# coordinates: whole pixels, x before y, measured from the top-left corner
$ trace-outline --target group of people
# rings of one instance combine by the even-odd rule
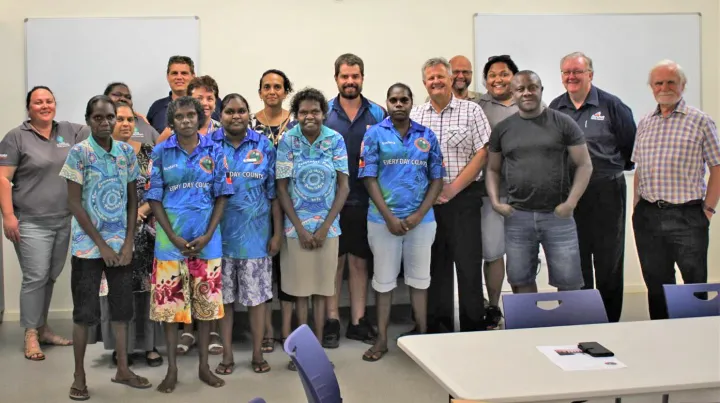
[[[235,92],[220,98],[219,86],[211,76],[196,76],[192,59],[173,55],[167,66],[170,95],[155,102],[145,117],[134,110],[129,86],[115,82],[87,103],[84,126],[55,120],[55,99],[49,87],[34,87],[27,95],[28,120],[8,133],[0,144],[0,206],[5,236],[15,244],[22,271],[21,324],[25,329],[25,358],[36,361],[46,359],[39,343],[75,346],[75,379],[68,396],[76,401],[89,399],[83,362],[90,329],[98,327],[118,369],[113,382],[148,389],[151,382],[131,371],[131,351],[141,349],[150,367],[164,364],[157,348],[164,340],[169,370],[157,389],[170,394],[177,384],[177,358],[196,345],[199,355],[199,378],[217,388],[235,368],[232,346],[233,305],[247,305],[253,344],[251,366],[256,374],[271,371],[263,355],[275,350],[276,336],[270,318],[274,282],[282,310],[281,345],[291,332],[293,308],[299,325],[307,323],[311,297],[315,335],[325,348],[337,348],[340,340],[339,295],[347,262],[351,309],[345,337],[372,345],[361,359],[376,362],[387,353],[391,297],[401,271],[409,288],[415,327],[403,335],[454,331],[453,277],[457,275],[461,332],[495,329],[502,319],[499,301],[505,274],[514,292],[536,292],[539,245],[543,245],[551,285],[562,291],[598,287],[611,321],[619,321],[622,308],[626,202],[625,171],[635,169],[633,226],[652,319],[667,318],[662,285],[673,282],[676,263],[686,283],[707,281],[708,226],[720,196],[720,142],[713,119],[685,102],[682,97],[686,79],[681,67],[669,60],[652,67],[647,81],[659,106],[635,124],[631,110],[618,98],[593,85],[593,60],[578,51],[560,60],[561,78],[567,92],[545,105],[541,77],[529,70],[520,70],[508,54],[489,58],[482,71],[486,94],[470,92],[474,72],[464,56],[428,59],[420,69],[429,100],[416,106],[411,88],[399,82],[388,88],[384,108],[362,96],[365,63],[353,53],[339,56],[333,68],[339,95],[329,100],[313,87],[296,92],[286,110],[282,104],[294,89],[284,72],[270,69],[261,76],[258,91],[263,107],[253,114],[248,100]],[[60,274],[70,245],[74,327],[72,341],[55,334],[46,322],[54,282]],[[368,279],[376,294],[377,327],[365,318]],[[220,365],[210,371],[208,354],[222,354]]]

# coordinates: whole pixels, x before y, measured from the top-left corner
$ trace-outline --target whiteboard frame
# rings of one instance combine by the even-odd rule
[[[200,45],[198,51],[198,59],[202,59],[202,48],[201,44],[202,38],[202,29],[200,17],[197,15],[188,15],[186,16],[133,16],[111,17],[72,17],[68,16],[60,17],[26,17],[23,22],[23,30],[24,34],[23,43],[24,47],[23,52],[24,63],[25,69],[24,73],[25,91],[26,94],[30,91],[28,69],[27,70],[28,62],[28,22],[31,20],[65,20],[78,19],[109,20],[132,19],[142,20],[145,19],[189,19],[191,18],[196,20],[198,24],[198,42]],[[193,60],[196,72],[199,71],[200,60]]]
[[[472,18],[473,40],[473,61],[477,60],[477,55],[476,53],[477,45],[475,41],[477,37],[475,19],[480,16],[570,16],[640,16],[663,15],[697,15],[699,18],[700,67],[699,99],[700,105],[696,106],[702,110],[704,94],[702,82],[703,70],[703,53],[702,51],[704,43],[703,38],[703,21],[704,17],[702,12],[675,12],[645,13],[640,13],[636,12],[632,13],[549,13],[485,13],[479,12],[473,14]],[[475,91],[479,91],[478,83],[476,81]],[[484,77],[481,77],[482,82],[484,82]],[[479,67],[475,66],[474,71]]]

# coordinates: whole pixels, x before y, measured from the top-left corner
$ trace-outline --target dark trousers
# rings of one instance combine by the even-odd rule
[[[664,293],[663,284],[675,284],[675,265],[677,264],[683,279],[684,283],[707,283],[707,257],[709,242],[709,221],[705,215],[700,200],[683,205],[667,207],[641,200],[635,208],[632,218],[636,245],[643,275],[648,291],[649,311],[651,319],[666,319],[668,316]]]
[[[624,174],[620,173],[616,178],[595,180],[590,183],[575,209],[574,216],[577,227],[582,272],[585,285],[583,289],[599,289],[610,322],[618,322],[621,316],[623,301],[625,233],[626,223],[626,209],[627,189]]]
[[[460,331],[484,330],[484,302],[482,277],[483,269],[481,230],[481,209],[482,203],[480,183],[474,182],[446,204],[434,206],[434,210],[437,226],[435,240],[432,246],[431,271],[431,284],[428,291],[428,329],[432,332],[452,331],[454,327],[454,289],[453,285],[454,271],[454,264],[457,271],[460,319]]]

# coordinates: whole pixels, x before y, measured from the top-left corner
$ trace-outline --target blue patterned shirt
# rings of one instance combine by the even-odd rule
[[[235,193],[228,200],[220,226],[222,235],[223,257],[238,259],[254,259],[268,257],[267,245],[271,235],[271,201],[276,198],[275,187],[275,165],[276,153],[271,141],[266,137],[248,128],[245,138],[236,149],[227,139],[223,129],[213,132],[212,139],[220,144],[226,157]]]
[[[360,158],[359,177],[376,177],[383,197],[393,215],[400,219],[406,218],[418,210],[426,195],[430,182],[435,179],[441,179],[445,175],[439,143],[434,133],[429,129],[413,121],[405,137],[401,137],[389,117],[380,123],[371,127],[365,135]],[[371,200],[368,215],[368,221],[378,223],[386,223],[374,202]],[[423,223],[435,221],[433,209],[430,209],[423,219]]]
[[[178,144],[177,135],[172,135],[169,139],[155,147],[149,166],[150,178],[146,185],[146,200],[161,201],[175,233],[189,242],[202,235],[207,231],[216,198],[222,196],[229,196],[234,193],[232,182],[222,147],[207,136],[198,135],[199,141],[197,146],[190,155]],[[185,257],[172,243],[161,226],[157,224],[156,231],[155,258],[159,260],[181,260]],[[199,257],[203,259],[213,259],[222,257],[222,244],[220,231],[216,229],[210,241],[201,251]]]
[[[342,135],[327,127],[322,125],[321,133],[312,145],[308,141],[302,133],[299,124],[285,134],[278,145],[276,171],[276,179],[289,178],[288,190],[295,210],[305,229],[311,233],[318,231],[328,214],[334,201],[337,185],[337,172],[348,175],[347,151]],[[286,215],[285,222],[285,233],[288,238],[298,238],[296,230]],[[340,236],[339,217],[336,217],[326,237],[335,237]]]
[[[118,254],[126,238],[127,222],[127,207],[128,201],[127,184],[136,180],[140,173],[133,147],[126,143],[113,140],[109,153],[104,149],[91,137],[73,146],[70,150],[59,175],[82,186],[82,206],[90,218],[93,224],[109,247]],[[71,225],[71,253],[76,257],[88,259],[102,258],[99,248],[80,226],[74,216]]]

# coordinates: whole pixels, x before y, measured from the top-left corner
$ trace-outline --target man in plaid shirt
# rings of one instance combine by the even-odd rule
[[[703,283],[707,281],[707,257],[709,242],[709,225],[720,197],[720,141],[715,123],[709,115],[694,107],[687,105],[683,97],[686,81],[686,77],[681,67],[675,62],[667,60],[657,64],[650,72],[649,83],[658,104],[657,108],[642,119],[638,126],[636,141],[632,159],[637,166],[634,179],[634,203],[633,224],[636,245],[643,275],[648,291],[649,310],[651,319],[664,319],[668,316],[662,284],[675,284],[675,264],[679,267],[684,283]],[[710,170],[709,183],[705,183],[706,164]]]
[[[456,267],[457,273],[461,331],[485,330],[485,321],[482,274],[481,216],[482,194],[479,180],[487,159],[487,146],[491,129],[485,114],[477,103],[456,98],[452,91],[453,74],[450,64],[444,58],[431,58],[422,67],[423,81],[431,101],[413,107],[411,119],[431,129],[439,140],[447,175],[444,179],[444,186],[434,208],[437,224],[435,240],[432,248],[431,283],[428,293],[428,332],[452,332],[454,325],[454,300],[453,275]]]

